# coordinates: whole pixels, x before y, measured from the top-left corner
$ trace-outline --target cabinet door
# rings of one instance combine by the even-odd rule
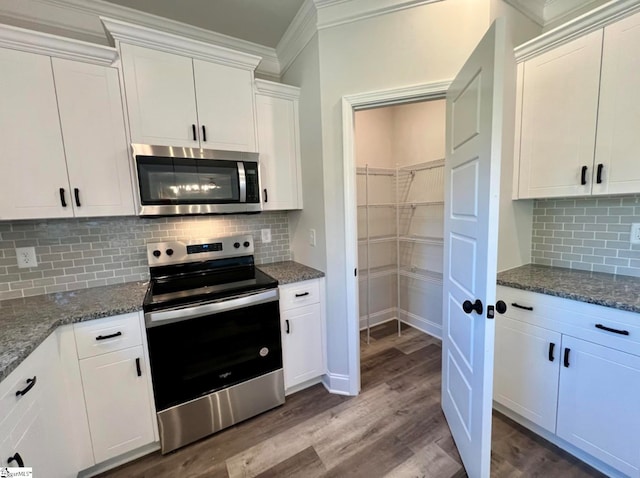
[[[640,357],[621,352],[565,335],[563,339],[563,359],[568,350],[567,362],[561,366],[557,424],[557,435],[572,444],[619,470],[629,476],[640,477],[640,446],[637,439],[637,433],[640,428],[640,415],[637,410],[640,399]]]
[[[45,418],[41,405],[45,397],[41,397],[34,401],[32,405],[27,411],[20,422],[12,432],[12,437],[13,446],[8,455],[13,457],[17,452],[24,463],[24,467],[31,467],[35,476],[59,476],[58,469],[54,461],[55,457],[50,456],[50,444],[47,439],[53,440],[55,435],[54,430],[47,430]],[[14,467],[20,466],[14,461],[7,466]]]
[[[324,373],[323,345],[322,336],[321,311],[320,304],[315,304],[286,311],[281,314],[282,320],[281,328],[282,334],[283,360],[285,390],[311,379],[318,377]]]
[[[132,143],[172,146],[199,147],[199,142],[192,129],[197,127],[197,118],[192,59],[147,48],[125,44],[120,44],[125,88]]]
[[[258,142],[260,157],[260,164],[263,210],[277,210],[298,209],[302,207],[299,203],[300,190],[299,155],[299,143],[297,105],[294,101],[286,99],[257,94],[256,99]]]
[[[148,382],[142,346],[138,346],[81,360],[80,367],[84,388],[85,398],[96,464],[152,442],[153,434],[151,405],[149,401]],[[140,361],[141,376],[138,376],[136,360]]]
[[[0,155],[0,188],[3,198],[0,202],[0,219],[23,219],[73,216],[69,193],[69,188],[50,57],[11,50],[0,49],[0,105],[0,140],[4,151]],[[67,207],[63,207],[60,195],[60,188],[64,189]]]
[[[72,200],[76,217],[123,215],[134,215],[134,210],[128,148],[126,137],[118,74],[116,69],[56,58],[52,59],[70,185],[73,195]]]
[[[522,93],[519,194],[519,198],[549,197],[587,195],[591,193],[591,176],[594,156],[602,39],[601,29],[525,62],[523,89]],[[586,166],[585,185],[581,184],[582,170]]]
[[[256,136],[253,87],[253,72],[246,70],[194,59],[193,63],[200,130],[201,147],[211,149],[256,152]]]
[[[640,13],[605,27],[604,32],[604,39],[597,136],[593,185],[593,194],[640,193],[640,162],[637,157],[640,146],[640,114],[640,92],[638,88],[638,80],[640,73],[640,58],[637,53],[640,46]],[[597,180],[598,166],[602,170],[599,184]]]
[[[496,321],[494,383],[494,400],[553,433],[555,433],[561,338],[559,333],[511,319],[505,316],[497,316]]]

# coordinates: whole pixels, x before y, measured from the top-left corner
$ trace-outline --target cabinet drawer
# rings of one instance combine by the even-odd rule
[[[306,281],[280,286],[280,304],[281,310],[288,310],[294,308],[312,304],[319,302],[319,294],[320,288],[318,279]]]
[[[40,395],[45,384],[49,379],[50,365],[57,357],[55,332],[41,344],[4,380],[0,384],[0,421],[0,429],[4,430],[12,428],[35,397]],[[18,391],[23,391],[23,393],[16,395]],[[35,383],[31,382],[35,378]]]
[[[81,359],[119,350],[142,344],[142,339],[140,325],[139,314],[137,312],[75,324],[74,325],[74,331],[76,339],[78,353],[78,357]]]
[[[507,305],[508,309],[505,315],[511,318],[547,328],[608,347],[636,355],[640,355],[640,314],[563,298],[500,286],[497,297],[504,301]],[[515,307],[514,303],[520,306],[530,308],[531,310]]]

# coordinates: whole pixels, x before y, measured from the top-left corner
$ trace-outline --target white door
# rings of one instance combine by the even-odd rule
[[[134,215],[134,209],[128,145],[126,137],[118,74],[117,69],[62,59],[53,58],[53,65],[61,124],[74,211],[76,217]]]
[[[197,102],[200,139],[202,148],[224,150],[256,152],[256,130],[253,83],[253,71],[231,67],[210,62],[194,59],[193,64]]]
[[[194,147],[199,148],[196,102],[193,74],[193,64],[191,58],[127,44],[121,44],[121,56],[132,142],[155,145]]]
[[[50,57],[6,49],[0,49],[0,128],[0,140],[4,151],[0,155],[0,189],[2,193],[0,204],[0,219],[23,219],[73,216],[61,133]]]
[[[256,101],[258,140],[260,155],[260,164],[263,210],[280,210],[297,209],[301,207],[298,203],[299,193],[298,189],[299,181],[298,165],[299,161],[299,146],[297,126],[298,120],[295,101],[287,99],[257,94]]]
[[[285,390],[289,388],[324,374],[321,311],[320,304],[316,303],[284,312],[282,316],[282,344],[284,360],[284,374]]]
[[[487,318],[488,306],[495,304],[499,199],[504,67],[506,56],[504,20],[498,19],[483,38],[454,80],[447,93],[447,111],[445,177],[444,269],[443,280],[443,336],[442,407],[467,473],[472,478],[489,477],[491,442],[491,422],[495,323]],[[482,310],[465,313],[462,308],[465,302],[481,304]]]

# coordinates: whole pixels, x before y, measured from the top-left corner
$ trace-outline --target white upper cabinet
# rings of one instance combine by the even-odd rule
[[[76,217],[124,215],[133,215],[134,211],[128,147],[125,132],[123,110],[117,69],[53,58],[53,66],[71,195],[71,200]]]
[[[100,18],[116,46],[120,48],[132,143],[256,152],[255,110],[253,92],[253,82],[254,70],[262,58],[241,52],[108,18]]]
[[[132,143],[173,146],[198,147],[196,99],[193,75],[193,67],[191,58],[123,43],[120,47]]]
[[[0,78],[0,135],[5,151],[0,157],[2,198],[0,205],[0,220],[83,216],[132,215],[134,211],[128,148],[118,73],[111,65],[117,54],[115,49],[34,32],[0,24],[0,45],[11,44],[11,49],[0,48],[0,67],[3,73]],[[49,52],[51,56],[31,52]]]
[[[256,101],[258,140],[263,210],[281,210],[302,209],[302,198],[298,106],[299,89],[294,87],[256,79]]]
[[[226,150],[256,152],[256,134],[253,92],[253,72],[243,69],[235,68],[206,61],[194,59],[193,64],[198,111],[198,121],[200,128],[200,143],[203,148]]]
[[[519,146],[519,198],[560,197],[586,195],[590,194],[597,115],[602,36],[601,29],[526,61],[519,71],[523,74],[521,89],[521,128]]]
[[[2,201],[0,201],[0,219],[17,219],[63,217],[74,216],[70,202],[65,157],[59,119],[50,57],[7,49],[0,49],[0,104],[0,138],[4,150],[0,156]],[[61,188],[66,197],[67,207],[63,207],[60,195]]]
[[[640,191],[640,163],[638,156],[640,149],[640,93],[638,82],[640,75],[640,57],[637,52],[640,47],[640,13],[608,26],[604,30],[604,39],[597,137],[595,153],[593,189],[593,194],[608,194],[635,193]],[[599,167],[601,171],[599,183],[597,175]]]
[[[640,95],[637,86],[640,69],[640,59],[636,53],[640,45],[640,12],[520,63],[518,67],[518,109],[515,158],[519,163],[515,170],[516,198],[539,198],[636,193],[640,192],[640,162],[636,159],[640,146],[640,136],[636,133],[640,128]]]

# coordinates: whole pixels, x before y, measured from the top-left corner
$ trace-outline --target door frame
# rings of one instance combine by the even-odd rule
[[[429,100],[444,99],[452,80],[445,80],[398,88],[348,95],[343,96],[342,101],[344,198],[345,236],[345,267],[348,337],[348,390],[343,391],[349,395],[358,395],[360,391],[360,341],[358,295],[358,278],[354,273],[358,266],[357,237],[357,200],[354,115],[355,111],[386,106],[392,106]]]

